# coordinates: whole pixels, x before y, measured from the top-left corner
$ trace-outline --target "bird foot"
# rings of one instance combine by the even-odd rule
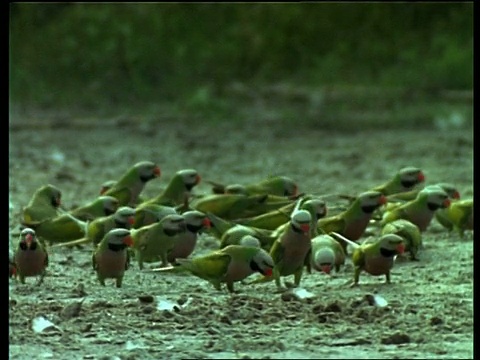
[[[357,285],[359,284],[355,282],[351,282],[353,283],[350,283],[349,287],[352,288],[359,286]]]

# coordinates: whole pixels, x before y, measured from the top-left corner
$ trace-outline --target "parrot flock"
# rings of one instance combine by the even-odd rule
[[[218,291],[224,283],[229,293],[235,292],[234,283],[240,282],[244,288],[266,286],[274,280],[276,292],[284,292],[286,288],[300,286],[302,277],[321,273],[340,277],[347,261],[354,265],[351,286],[358,286],[361,272],[374,276],[385,276],[386,283],[391,283],[391,271],[397,257],[408,253],[410,260],[421,261],[422,235],[434,220],[449,232],[455,231],[462,239],[466,231],[473,231],[473,199],[460,199],[459,190],[449,183],[427,184],[423,170],[412,166],[402,168],[384,183],[353,195],[337,194],[334,202],[323,196],[299,192],[300,184],[286,176],[271,176],[258,182],[243,184],[231,184],[210,180],[203,181],[212,188],[208,194],[195,194],[195,188],[202,180],[196,169],[180,169],[156,196],[144,199],[142,192],[149,182],[161,177],[160,166],[150,161],[141,161],[130,167],[116,180],[107,180],[99,185],[98,196],[83,205],[68,211],[63,208],[61,190],[49,183],[36,190],[29,202],[22,210],[20,220],[21,231],[9,257],[9,276],[25,284],[28,277],[37,277],[40,285],[48,273],[48,251],[57,247],[92,247],[92,270],[103,287],[106,279],[113,279],[119,289],[128,279],[133,263],[141,271],[156,273],[160,277],[182,272],[209,282]],[[202,234],[216,240],[218,248],[202,255],[195,253]],[[284,280],[293,275],[293,284]]]

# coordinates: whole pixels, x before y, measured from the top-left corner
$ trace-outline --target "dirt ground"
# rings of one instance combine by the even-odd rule
[[[433,222],[423,236],[424,247],[419,254],[420,261],[398,260],[392,272],[392,284],[384,285],[384,278],[362,273],[359,287],[351,288],[346,285],[354,277],[350,259],[338,274],[331,276],[319,273],[305,274],[300,287],[314,294],[313,298],[299,299],[283,296],[275,291],[274,283],[250,285],[235,284],[238,294],[217,291],[207,282],[189,275],[141,272],[136,263],[127,271],[121,289],[108,280],[106,288],[100,285],[91,267],[91,247],[51,249],[48,273],[42,286],[35,286],[35,278],[28,278],[25,285],[9,280],[9,357],[13,359],[223,359],[231,358],[308,359],[384,358],[389,359],[473,359],[473,232],[466,233],[464,240]],[[423,169],[427,184],[450,182],[457,186],[463,198],[473,197],[473,132],[469,130],[442,131],[424,130],[399,131],[325,132],[320,127],[299,123],[289,127],[279,127],[273,122],[207,125],[202,123],[176,124],[167,122],[149,123],[136,127],[134,120],[124,119],[116,124],[94,122],[74,127],[23,126],[11,119],[9,157],[10,230],[18,226],[20,211],[37,188],[50,182],[63,191],[62,200],[67,209],[95,198],[103,181],[117,178],[136,161],[153,160],[161,166],[162,176],[148,183],[142,195],[153,196],[161,190],[176,171],[185,168],[196,168],[203,178],[228,183],[248,183],[273,175],[285,175],[297,180],[302,192],[320,194],[344,192],[353,195],[384,182],[403,166],[415,166]],[[218,247],[216,240],[203,233],[193,256],[203,254]],[[32,331],[32,320],[42,316],[58,326],[39,333]],[[363,299],[367,294],[378,294],[389,303],[384,307],[373,306]],[[211,192],[209,185],[202,181],[192,192],[198,194]],[[80,312],[72,315],[69,305],[83,300]],[[140,302],[139,297],[150,295],[155,301],[151,303]]]

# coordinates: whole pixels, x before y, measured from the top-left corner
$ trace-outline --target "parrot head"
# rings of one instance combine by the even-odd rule
[[[170,236],[173,236],[180,233],[184,232],[186,229],[186,224],[185,220],[183,216],[178,214],[169,214],[164,217],[160,222],[162,223],[164,233]]]
[[[420,191],[417,197],[426,199],[427,206],[432,212],[440,208],[448,208],[451,202],[448,195],[440,186],[436,185],[432,185],[427,187]]]
[[[327,273],[325,274],[330,274],[332,268],[335,264],[335,254],[332,248],[323,248],[318,250],[315,254],[314,261],[316,265],[317,268],[321,269],[321,271]]]
[[[225,187],[225,194],[233,194],[248,195],[248,192],[245,186],[241,184],[230,184],[226,186]]]
[[[23,250],[34,250],[36,249],[38,244],[36,234],[34,230],[30,228],[25,228],[21,231],[20,235],[19,248]]]
[[[259,248],[255,253],[250,262],[250,267],[253,271],[258,272],[265,276],[272,276],[274,266],[274,262],[270,254],[261,248]]]
[[[290,178],[284,176],[283,178],[282,176],[283,182],[284,193],[283,195],[287,197],[293,197],[297,195],[298,193],[298,185]]]
[[[109,180],[102,183],[100,190],[99,195],[102,195],[116,184],[118,182],[115,180]]]
[[[298,210],[293,213],[292,212],[291,221],[292,227],[296,232],[300,232],[306,234],[308,234],[310,230],[311,216],[309,212],[305,210]]]
[[[450,199],[460,199],[460,194],[456,187],[452,184],[448,183],[438,183],[437,185],[441,188],[446,192]]]
[[[137,171],[138,175],[142,182],[146,182],[155,178],[160,177],[161,173],[160,167],[156,164],[153,162],[148,161],[144,161],[136,164],[134,166]]]
[[[105,216],[108,216],[115,213],[118,208],[119,204],[119,200],[114,197],[110,196],[101,196],[100,198],[103,204],[103,207]]]
[[[306,210],[310,210],[309,212],[315,214],[316,218],[319,219],[325,217],[327,214],[327,209],[325,201],[322,199],[312,199],[304,202],[301,206],[301,208]]]
[[[255,237],[247,234],[242,237],[239,243],[240,245],[245,246],[257,247],[260,248],[261,246],[261,244],[259,240]]]
[[[130,234],[129,230],[121,228],[116,228],[111,230],[105,235],[107,239],[108,248],[113,251],[120,251],[124,249],[133,245],[133,240]]]
[[[367,191],[360,194],[357,199],[359,203],[360,207],[364,213],[371,213],[379,207],[383,205],[387,202],[387,197],[380,192],[376,191]]]
[[[409,189],[416,185],[425,181],[425,176],[421,169],[414,167],[406,167],[401,169],[400,169],[399,173],[400,181],[403,187]]]
[[[197,232],[205,228],[205,229],[209,229],[211,225],[210,219],[207,216],[207,215],[202,212],[196,210],[192,210],[184,213],[182,215],[185,220],[186,228],[193,232]]]
[[[394,234],[384,234],[379,240],[380,249],[380,253],[385,257],[391,257],[402,254],[405,250],[404,240],[401,236]]]
[[[47,185],[46,187],[46,191],[48,192],[50,200],[51,205],[55,208],[58,208],[61,204],[61,200],[62,194],[60,190],[54,186],[52,185]]]
[[[189,191],[195,186],[199,184],[201,180],[201,178],[197,171],[194,169],[184,169],[177,172],[176,175],[180,177],[187,190]]]
[[[127,206],[123,206],[118,209],[117,210],[114,217],[116,222],[123,225],[127,226],[131,226],[134,224],[135,220],[135,216],[136,210],[133,208]]]

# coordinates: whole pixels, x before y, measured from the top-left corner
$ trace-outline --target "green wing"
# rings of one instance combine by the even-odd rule
[[[231,257],[229,254],[223,253],[217,251],[202,257],[196,258],[186,262],[180,262],[181,266],[185,267],[188,270],[194,275],[203,279],[210,281],[218,281],[222,279],[225,275],[228,269],[229,265],[231,261]]]

